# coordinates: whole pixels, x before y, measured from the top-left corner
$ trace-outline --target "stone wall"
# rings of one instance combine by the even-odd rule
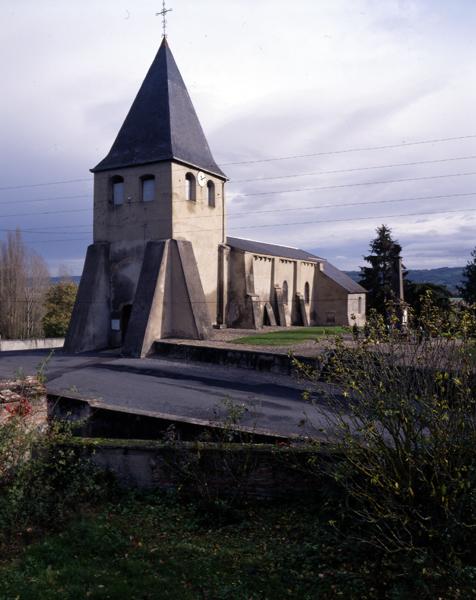
[[[112,472],[122,486],[143,489],[177,490],[196,497],[206,493],[208,498],[220,496],[227,497],[239,495],[250,498],[282,498],[312,496],[322,491],[323,479],[316,474],[315,460],[330,460],[333,456],[331,452],[318,452],[311,447],[303,448],[261,444],[241,444],[167,443],[144,441],[78,439],[73,445],[86,455],[100,468]]]
[[[171,194],[172,210],[172,238],[179,240],[187,240],[191,242],[193,247],[210,320],[214,325],[217,320],[217,310],[218,300],[217,296],[219,279],[218,262],[219,246],[226,241],[225,224],[225,208],[224,183],[222,179],[206,173],[206,183],[201,187],[198,182],[198,170],[173,162],[172,167]],[[185,184],[187,173],[195,178],[195,200],[186,200]],[[214,185],[215,195],[214,201],[210,204],[208,198],[208,182]]]

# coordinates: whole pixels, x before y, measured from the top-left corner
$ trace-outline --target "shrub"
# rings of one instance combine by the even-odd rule
[[[46,425],[46,393],[42,384],[40,370],[38,379],[22,378],[0,386],[0,543],[5,543],[14,533],[40,526],[52,526],[62,522],[80,503],[90,504],[104,497],[109,491],[103,476],[95,469],[90,461],[84,458],[71,446],[71,431],[61,424]]]
[[[71,444],[71,432],[62,425],[54,424],[48,433],[31,441],[30,458],[19,464],[8,484],[4,487],[0,496],[0,529],[3,535],[16,531],[24,530],[30,527],[54,527],[61,523],[80,506],[93,505],[108,496],[109,488],[107,477],[95,468],[89,459],[82,457],[81,452]]]
[[[46,296],[45,307],[45,314],[43,320],[43,326],[46,337],[61,337],[66,335],[75,301],[78,287],[74,282],[65,280],[58,283],[50,287]]]
[[[393,565],[410,561],[422,571],[428,563],[457,567],[472,564],[476,539],[476,417],[475,373],[472,343],[469,333],[474,330],[474,312],[460,310],[449,325],[447,317],[427,297],[419,318],[426,335],[410,331],[405,335],[395,327],[388,327],[380,316],[372,314],[366,329],[367,336],[348,344],[338,338],[320,369],[305,374],[315,384],[310,391],[328,405],[326,425],[320,428],[318,446],[324,442],[332,445],[340,459],[334,462],[314,463],[313,468],[325,470],[340,490],[340,503],[334,524],[349,542],[363,544],[382,556],[393,556]],[[323,379],[330,385],[324,394],[318,381]]]

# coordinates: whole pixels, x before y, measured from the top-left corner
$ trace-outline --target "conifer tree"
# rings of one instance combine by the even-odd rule
[[[398,261],[400,258],[402,248],[398,242],[394,241],[391,236],[391,229],[384,225],[376,229],[377,237],[370,244],[370,254],[364,257],[365,261],[371,265],[368,267],[361,267],[360,279],[359,283],[368,291],[367,300],[367,309],[376,309],[380,314],[385,314],[387,302],[398,299],[396,288],[396,281],[398,270]]]
[[[472,260],[468,261],[466,266],[463,270],[463,275],[462,286],[458,286],[458,290],[462,297],[465,301],[471,304],[476,303],[476,249],[475,247],[471,253]]]

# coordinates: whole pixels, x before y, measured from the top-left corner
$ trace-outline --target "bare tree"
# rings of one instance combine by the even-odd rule
[[[50,275],[44,259],[35,253],[30,253],[27,259],[26,263],[28,275],[27,284],[25,291],[25,327],[24,336],[27,338],[35,338],[43,336],[43,327],[42,322],[45,312],[45,300],[46,294],[50,285]]]
[[[38,337],[43,336],[42,323],[44,301],[49,283],[49,273],[45,261],[38,255],[26,247],[22,239],[21,232],[17,231],[8,233],[7,238],[0,246],[0,336],[11,339],[19,338]]]

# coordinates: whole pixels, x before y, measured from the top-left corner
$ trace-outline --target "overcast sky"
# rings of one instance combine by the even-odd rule
[[[476,116],[476,2],[470,0],[278,0],[169,0],[169,43],[216,158],[232,181],[228,185],[229,235],[306,248],[347,270],[359,267],[377,226],[386,223],[402,245],[406,267],[419,268],[464,265],[476,243]],[[54,275],[61,263],[79,275],[92,229],[92,177],[88,170],[107,154],[161,41],[160,0],[1,0],[0,62],[3,84],[0,99],[0,215],[2,232],[20,226],[28,243],[48,260]],[[75,179],[73,183],[11,189],[6,188]],[[412,142],[462,137],[467,139],[416,144]]]

